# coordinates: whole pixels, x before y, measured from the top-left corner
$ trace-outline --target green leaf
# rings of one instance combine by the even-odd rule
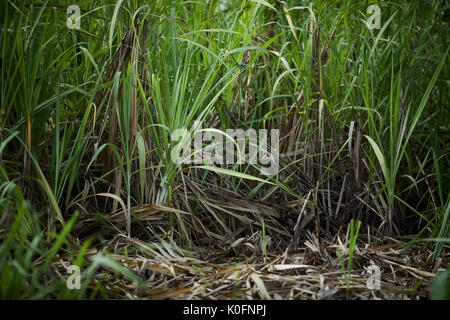
[[[446,271],[440,273],[433,279],[431,292],[430,297],[431,300],[449,300],[450,298],[450,271],[446,269]]]
[[[270,184],[275,184],[271,182],[251,175],[246,174],[231,170],[223,168],[204,165],[206,166],[193,166],[193,168],[195,168],[207,170],[215,172],[219,174],[223,174],[236,177],[243,179],[245,179],[257,181]]]

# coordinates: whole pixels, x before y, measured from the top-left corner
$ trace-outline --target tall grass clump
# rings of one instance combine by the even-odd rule
[[[127,298],[141,294],[159,297],[161,287],[150,288],[143,278],[146,268],[132,259],[143,256],[161,259],[171,275],[170,259],[192,259],[198,255],[250,255],[250,261],[262,256],[267,260],[300,244],[306,231],[313,231],[319,247],[338,239],[343,227],[351,223],[351,252],[345,275],[349,275],[355,265],[357,241],[402,243],[405,250],[418,242],[423,243],[427,262],[441,269],[448,247],[450,201],[449,152],[449,104],[448,3],[444,1],[267,1],[257,0],[145,1],[141,0],[80,2],[80,28],[69,28],[71,0],[47,1],[3,1],[0,5],[0,225],[0,290],[2,298],[79,298],[118,297],[122,287],[128,285]],[[219,138],[228,139],[227,128],[244,132],[278,129],[279,171],[263,176],[264,164],[243,157],[232,163],[209,163],[200,157],[215,148],[226,151]],[[71,263],[83,268],[81,292],[68,290],[62,274]],[[381,14],[380,26],[370,27],[370,5],[377,5]],[[186,156],[199,161],[179,164],[172,158],[183,149]],[[248,137],[230,144],[248,151],[252,142]],[[193,146],[198,132],[209,138]],[[126,263],[132,260],[140,266],[132,272]],[[188,136],[176,136],[183,129]],[[100,270],[110,272],[103,279]],[[102,287],[110,280],[115,286]]]

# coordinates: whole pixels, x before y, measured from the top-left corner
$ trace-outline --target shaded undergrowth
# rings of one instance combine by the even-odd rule
[[[445,297],[448,256],[450,200],[449,194],[448,5],[445,1],[396,2],[362,1],[316,1],[311,5],[303,1],[102,1],[78,3],[81,9],[80,30],[66,27],[68,1],[20,2],[5,1],[1,3],[0,206],[0,297],[5,298],[227,298],[332,299],[417,298],[429,296],[433,278],[440,279],[433,297]],[[261,175],[261,163],[212,164],[178,164],[170,157],[177,142],[170,139],[176,130],[185,129],[191,138],[201,128],[211,143],[204,143],[199,151],[211,151],[212,134],[229,129],[279,129],[279,170],[275,175]],[[381,9],[381,28],[367,28],[367,9],[373,3]],[[80,289],[70,290],[66,284],[70,264],[81,268]],[[375,265],[382,276],[379,289],[367,287],[373,270]]]

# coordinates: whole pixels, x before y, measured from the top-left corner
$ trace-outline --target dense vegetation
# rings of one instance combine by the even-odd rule
[[[213,295],[246,299],[251,297],[318,298],[313,295],[286,295],[261,280],[261,274],[247,275],[248,264],[299,263],[318,266],[335,266],[336,278],[344,279],[346,290],[329,291],[338,297],[368,297],[351,290],[352,268],[362,268],[363,248],[394,250],[401,256],[386,268],[404,265],[397,277],[419,275],[413,282],[402,286],[410,296],[428,296],[432,277],[448,267],[450,162],[448,20],[448,1],[293,1],[235,0],[164,1],[123,0],[76,1],[81,11],[80,28],[68,28],[68,1],[9,1],[1,1],[0,198],[0,298],[27,298],[186,297]],[[191,135],[199,125],[207,132],[230,129],[279,129],[279,172],[261,176],[259,163],[223,164],[176,164],[170,156],[176,142],[170,139],[176,129],[187,129]],[[209,270],[231,266],[234,284],[222,295],[222,284]],[[82,267],[81,290],[68,290],[66,283],[68,265]],[[381,21],[379,28],[369,28],[367,8],[374,4],[380,7]],[[233,272],[251,277],[256,291],[239,291],[245,280]],[[305,270],[281,271],[279,281],[287,274],[302,275]],[[441,275],[435,286],[445,291],[446,278]],[[303,261],[291,257],[303,253]],[[329,288],[341,288],[330,280]]]

